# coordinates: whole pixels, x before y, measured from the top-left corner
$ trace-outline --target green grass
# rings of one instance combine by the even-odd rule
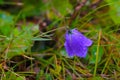
[[[90,4],[83,6],[75,19],[69,27],[72,28],[76,28],[86,36],[92,40],[93,44],[89,48],[87,56],[85,58],[81,58],[77,57],[69,58],[64,48],[64,35],[68,26],[70,16],[74,10],[74,6],[78,2],[65,0],[66,1],[57,5],[56,0],[45,2],[39,2],[34,5],[31,1],[27,0],[22,2],[23,4],[21,8],[17,3],[19,2],[7,2],[4,0],[0,1],[0,6],[4,5],[9,4],[10,8],[6,9],[3,7],[0,11],[0,79],[3,80],[56,80],[54,79],[61,80],[110,80],[120,80],[120,37],[119,14],[118,16],[119,10],[119,2],[110,0],[104,1],[95,5],[98,7],[93,8],[89,6],[93,4],[91,1]],[[42,26],[43,32],[39,30],[40,24],[42,24],[45,19],[47,19],[46,23],[50,23],[46,27]],[[11,6],[16,6],[12,9]],[[114,11],[113,9],[112,5],[114,7]],[[58,0],[58,2],[62,0]]]

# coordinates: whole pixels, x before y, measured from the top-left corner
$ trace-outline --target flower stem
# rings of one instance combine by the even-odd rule
[[[96,60],[95,65],[94,72],[93,76],[95,77],[96,76],[96,72],[98,64],[98,60],[99,52],[100,43],[101,35],[101,31],[100,29],[98,38],[98,42],[97,46],[98,44],[96,54]]]

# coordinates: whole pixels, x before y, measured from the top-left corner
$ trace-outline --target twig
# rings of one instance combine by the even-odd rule
[[[4,2],[0,3],[0,4],[5,5],[13,5],[17,6],[21,6],[25,5],[21,2]]]
[[[90,7],[95,8],[99,3],[103,1],[104,0],[97,0],[97,1],[90,5]]]
[[[74,7],[74,11],[70,19],[69,20],[68,25],[70,26],[72,22],[77,16],[79,14],[79,10],[84,6],[87,1],[88,0],[82,0],[82,2],[77,4],[75,8]]]

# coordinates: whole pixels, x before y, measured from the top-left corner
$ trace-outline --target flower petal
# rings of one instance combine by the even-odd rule
[[[81,44],[81,43],[77,36],[73,35],[70,37],[72,37],[71,44],[72,49],[73,47],[73,51],[74,55],[78,56],[79,57],[85,57],[87,53],[87,47]]]
[[[73,57],[74,55],[73,51],[70,45],[66,42],[64,44],[66,51],[67,52],[69,57]]]
[[[89,39],[81,33],[76,29],[73,29],[72,32],[74,35],[75,36],[79,39],[82,45],[87,46],[91,46],[92,44],[92,40]]]
[[[76,56],[83,58],[86,57],[88,49],[87,51],[87,47],[82,47],[80,48],[82,49],[77,51],[76,49]]]

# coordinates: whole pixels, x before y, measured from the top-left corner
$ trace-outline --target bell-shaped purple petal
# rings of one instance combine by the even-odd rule
[[[74,53],[72,47],[66,42],[65,41],[64,45],[69,57],[73,57],[74,55]]]
[[[92,41],[79,32],[77,29],[73,29],[69,31],[68,30],[65,36],[66,41],[65,42],[64,47],[65,45],[66,52],[67,52],[69,57],[77,56],[80,57],[86,57],[87,51],[88,46],[91,46],[92,45]]]
[[[78,40],[80,40],[81,43],[86,46],[91,46],[92,45],[92,41],[86,37],[76,29],[72,29],[74,30],[71,30],[74,36],[76,36]]]

